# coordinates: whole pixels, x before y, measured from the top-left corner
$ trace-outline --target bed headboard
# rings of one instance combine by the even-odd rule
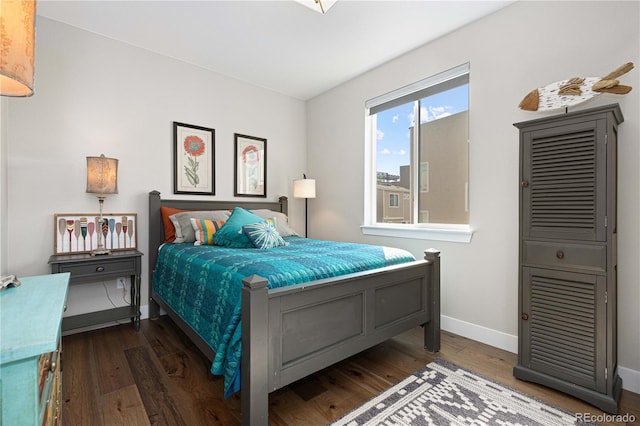
[[[149,243],[148,247],[149,271],[148,279],[149,285],[149,297],[151,300],[152,294],[152,280],[159,247],[164,241],[164,230],[161,212],[161,207],[167,207],[186,210],[220,210],[231,209],[235,207],[241,207],[248,210],[255,209],[267,209],[288,214],[288,198],[284,196],[279,197],[278,201],[273,202],[265,201],[226,201],[208,200],[162,199],[159,191],[154,190],[149,193],[149,202],[148,233]]]

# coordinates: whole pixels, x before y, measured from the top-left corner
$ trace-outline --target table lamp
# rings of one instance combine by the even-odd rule
[[[86,157],[87,161],[87,181],[86,192],[96,194],[98,199],[100,212],[97,236],[98,240],[97,248],[91,251],[91,255],[96,255],[111,254],[110,250],[106,248],[102,241],[103,229],[105,225],[103,215],[103,204],[107,194],[118,194],[117,183],[117,175],[118,159],[106,158],[103,154],[99,157]]]

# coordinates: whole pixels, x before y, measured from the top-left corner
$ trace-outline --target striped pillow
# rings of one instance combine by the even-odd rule
[[[215,221],[207,219],[203,219],[191,218],[190,221],[192,226],[194,230],[196,241],[195,239],[194,245],[214,245],[213,236],[226,222],[221,220]]]

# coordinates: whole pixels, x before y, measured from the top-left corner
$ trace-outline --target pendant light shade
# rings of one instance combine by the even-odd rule
[[[24,97],[33,95],[34,79],[35,22],[36,0],[0,0],[0,95],[18,97]]]

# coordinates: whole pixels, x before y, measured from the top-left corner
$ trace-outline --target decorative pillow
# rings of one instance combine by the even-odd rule
[[[243,233],[242,226],[265,221],[262,218],[240,207],[235,207],[224,225],[213,235],[214,244],[227,247],[236,248],[252,248],[253,245],[247,236]]]
[[[195,242],[196,240],[194,230],[190,220],[191,218],[200,219],[207,219],[213,221],[225,221],[229,218],[230,212],[226,210],[216,210],[214,211],[188,211],[174,214],[169,217],[175,228],[175,243],[190,242]]]
[[[196,240],[195,239],[194,245],[214,245],[213,239],[213,235],[225,224],[225,221],[214,221],[207,219],[201,219],[191,218],[190,221],[193,228]]]
[[[169,217],[174,214],[187,211],[168,207],[161,206],[161,214],[162,216],[164,233],[165,237],[164,242],[166,243],[173,242],[176,237],[176,231],[174,225]]]
[[[283,213],[271,210],[265,209],[259,209],[255,210],[251,210],[251,212],[264,219],[274,218],[275,222],[276,231],[277,230],[281,237],[292,236],[298,236],[299,234],[292,228],[288,224],[288,217]]]
[[[249,239],[253,245],[255,247],[259,249],[266,249],[275,247],[289,245],[283,239],[270,220],[265,221],[243,226],[242,228],[244,233]]]

